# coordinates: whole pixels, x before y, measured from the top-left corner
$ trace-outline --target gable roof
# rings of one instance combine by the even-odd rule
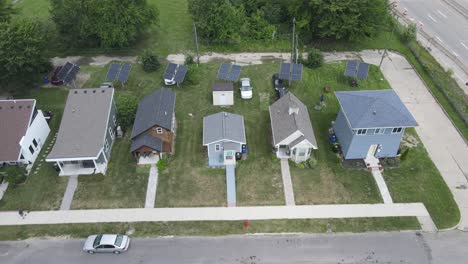
[[[311,143],[317,149],[317,144],[312,126],[307,108],[293,93],[289,92],[283,96],[269,107],[270,116],[273,136],[273,140],[275,145],[282,141],[297,131],[301,133],[305,139]],[[297,111],[297,113],[290,113],[290,110]]]
[[[335,93],[341,106],[341,108],[352,129],[361,128],[390,127],[414,127],[418,125],[416,121],[393,89],[388,89],[386,90],[356,91],[338,92]]]
[[[36,101],[31,99],[24,100],[0,100],[0,161],[17,161],[19,158],[21,148],[19,144],[21,138],[25,135],[30,124],[31,117],[35,107]]]
[[[229,82],[230,83],[214,83],[212,87],[212,91],[233,91],[233,83]]]
[[[132,138],[132,142],[130,150],[133,152],[138,149],[144,146],[146,146],[160,152],[162,151],[163,143],[161,139],[152,136],[147,134],[141,134],[133,139]]]
[[[152,127],[156,125],[164,128],[168,130],[172,130],[173,115],[175,107],[175,99],[176,95],[170,90],[166,88],[160,88],[147,96],[143,98],[139,104],[135,119],[133,128],[131,138],[134,138]]]
[[[106,134],[111,109],[113,102],[114,88],[90,88],[88,89],[70,89],[55,144],[47,157],[48,160],[52,159],[63,159],[89,157],[96,157],[104,145],[104,138]]]
[[[240,115],[224,112],[219,113],[215,114],[204,117],[203,122],[203,145],[207,145],[218,141],[225,140],[234,141],[245,145],[246,141],[245,130],[243,117]]]

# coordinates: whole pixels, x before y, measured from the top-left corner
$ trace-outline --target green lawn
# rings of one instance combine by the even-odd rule
[[[51,164],[43,161],[45,153],[53,137],[57,131],[59,126],[67,93],[66,89],[52,88],[45,88],[47,89],[33,90],[15,97],[20,98],[34,98],[37,100],[38,108],[44,111],[49,110],[53,112],[54,116],[50,124],[51,131],[47,140],[33,167],[32,171],[25,182],[15,188],[9,188],[0,202],[0,210],[17,210],[21,205],[24,209],[35,210],[50,210],[59,208],[62,197],[65,190],[68,178],[59,177],[53,168]],[[39,168],[37,174],[34,173],[37,167]]]
[[[399,168],[393,169],[386,169],[383,174],[388,186],[394,202],[423,202],[431,215],[435,223],[439,229],[443,229],[452,227],[458,223],[460,219],[460,213],[451,193],[436,167],[430,159],[422,143],[413,129],[406,131],[407,136],[413,136],[419,144],[409,150],[406,160],[402,162]]]
[[[9,240],[26,239],[32,237],[53,237],[62,236],[77,238],[86,238],[89,234],[102,233],[125,233],[130,230],[134,230],[132,237],[140,237],[171,236],[175,235],[182,236],[216,236],[234,234],[275,233],[291,233],[298,232],[303,233],[346,232],[389,231],[412,230],[419,230],[420,226],[416,218],[412,217],[402,217],[400,218],[365,218],[343,219],[305,220],[277,220],[249,221],[249,226],[247,230],[243,226],[243,221],[215,221],[193,222],[155,222],[123,223],[89,224],[47,225],[9,226],[0,226],[0,240]]]

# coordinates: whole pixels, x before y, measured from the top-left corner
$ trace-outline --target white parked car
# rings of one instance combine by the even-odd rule
[[[100,234],[98,235],[92,235],[87,238],[84,245],[83,250],[91,254],[96,253],[112,253],[119,254],[123,252],[127,251],[130,243],[130,239],[127,235],[107,234]]]
[[[240,87],[241,93],[241,98],[244,99],[251,99],[253,94],[251,85],[250,84],[250,79],[248,78],[241,78],[241,89]]]
[[[113,84],[110,82],[104,82],[106,83],[102,83],[100,86],[100,88],[113,88]]]

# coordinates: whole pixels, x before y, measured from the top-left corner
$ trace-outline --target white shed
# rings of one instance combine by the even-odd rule
[[[217,106],[229,106],[234,104],[234,93],[233,84],[231,83],[214,83],[212,88],[213,100],[213,105]]]

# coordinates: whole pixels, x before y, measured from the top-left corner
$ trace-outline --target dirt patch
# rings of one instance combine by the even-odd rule
[[[407,134],[405,134],[402,139],[401,143],[405,146],[409,148],[413,148],[418,146],[419,142],[417,138],[411,135]]]
[[[262,64],[277,60],[281,61],[285,61],[290,59],[290,53],[233,53],[229,54],[215,53],[211,53],[203,54],[200,58],[200,63],[205,63],[220,60],[218,61],[232,62],[239,65],[245,65]],[[182,64],[185,62],[185,54],[172,54],[167,57],[167,61],[175,63]]]
[[[86,82],[90,79],[91,75],[92,74],[86,73],[80,73],[78,74],[77,75],[75,81],[77,85],[77,87],[83,87]]]
[[[127,62],[132,63],[136,63],[137,61],[137,57],[135,56],[97,56],[93,57],[73,56],[69,56],[63,58],[57,57],[51,58],[51,62],[54,66],[58,66],[63,65],[67,62],[69,62],[80,65],[103,66],[107,65],[108,64],[113,61]]]

